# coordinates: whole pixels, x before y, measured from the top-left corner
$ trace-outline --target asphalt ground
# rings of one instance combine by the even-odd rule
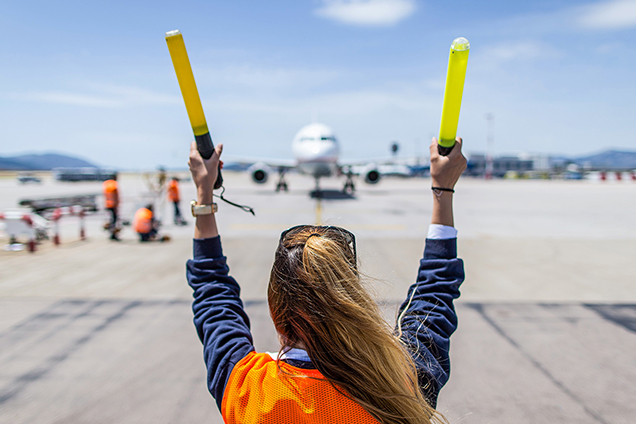
[[[455,201],[459,256],[465,260],[466,278],[458,304],[459,328],[452,338],[452,379],[441,392],[438,408],[454,423],[633,423],[636,416],[636,224],[636,184],[628,181],[605,183],[585,181],[486,181],[465,179],[459,182]],[[86,217],[88,240],[80,241],[77,217],[61,219],[61,247],[43,241],[36,253],[0,251],[0,423],[151,423],[223,422],[206,387],[202,350],[192,325],[191,294],[185,280],[185,262],[191,254],[192,226],[174,227],[170,205],[164,203],[157,208],[171,242],[140,244],[128,226],[122,232],[122,243],[110,242],[101,227],[107,215],[99,213]],[[391,319],[416,274],[431,211],[430,179],[384,180],[376,186],[359,185],[355,198],[339,195],[340,181],[324,180],[325,198],[319,201],[308,196],[314,181],[295,175],[289,176],[290,192],[274,194],[272,180],[263,186],[252,185],[246,174],[225,173],[228,199],[255,207],[256,217],[221,203],[218,219],[230,270],[240,283],[258,351],[276,351],[279,347],[266,309],[266,284],[280,231],[297,224],[319,222],[343,226],[355,232],[362,271],[371,277],[368,285]],[[0,179],[0,211],[14,207],[21,198],[94,193],[102,191],[99,183],[56,183],[47,178],[42,185],[19,185],[9,177]],[[152,198],[141,174],[125,174],[120,180],[123,219],[131,219],[135,209]],[[182,183],[183,210],[195,191],[189,182]],[[0,246],[9,240],[0,234]]]

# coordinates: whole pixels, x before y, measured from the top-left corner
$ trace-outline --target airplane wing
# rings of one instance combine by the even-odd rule
[[[224,163],[231,164],[246,165],[248,166],[256,164],[263,164],[269,167],[274,168],[295,168],[297,163],[295,159],[268,158],[256,157],[242,156],[228,155],[224,155],[223,158]]]
[[[339,164],[343,166],[363,166],[371,163],[378,165],[395,165],[399,164],[404,165],[425,164],[429,163],[429,157],[409,156],[389,157],[385,156],[383,157],[361,159],[339,159]]]
[[[279,177],[279,181],[277,184],[277,192],[282,186],[286,191],[286,184],[283,179],[283,175],[288,171],[296,168],[297,162],[293,159],[278,159],[255,157],[237,156],[229,155],[224,157],[224,169],[245,171],[250,175],[253,181],[259,184],[263,184],[267,182],[269,176],[278,173]]]
[[[373,184],[379,181],[379,177],[410,177],[419,175],[431,168],[427,158],[405,157],[383,157],[361,160],[344,160],[338,161],[343,174],[350,172],[355,175],[360,175],[365,177],[365,182]]]

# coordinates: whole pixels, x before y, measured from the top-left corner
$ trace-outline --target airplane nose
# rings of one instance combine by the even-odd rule
[[[299,144],[296,147],[295,153],[298,158],[303,161],[329,161],[336,160],[339,152],[338,146],[328,142],[318,141],[319,142]]]

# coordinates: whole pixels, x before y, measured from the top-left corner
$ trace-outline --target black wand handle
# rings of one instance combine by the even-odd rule
[[[438,144],[438,151],[441,156],[448,156],[454,147],[454,145],[450,147],[445,147]]]
[[[214,152],[214,147],[209,131],[205,134],[200,136],[195,136],[196,143],[197,145],[197,149],[202,157],[207,160],[211,158]],[[219,163],[218,173],[217,178],[214,185],[214,189],[218,189],[222,187],[223,183],[223,180],[221,172],[221,164]]]

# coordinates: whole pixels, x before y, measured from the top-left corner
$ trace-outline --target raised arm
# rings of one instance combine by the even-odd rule
[[[417,367],[420,386],[431,404],[435,407],[440,389],[448,380],[450,372],[449,349],[449,340],[457,325],[457,319],[452,301],[459,296],[459,287],[464,278],[463,262],[456,257],[456,233],[452,208],[453,192],[444,190],[433,190],[433,207],[431,223],[425,245],[424,256],[421,261],[416,282],[409,288],[406,299],[400,307],[397,326],[397,330],[410,352]],[[455,146],[448,156],[439,156],[437,148],[437,140],[433,139],[431,146],[431,167],[432,187],[452,190],[466,167],[466,160],[461,152],[462,141],[459,137]]]
[[[220,410],[225,386],[235,364],[254,349],[249,320],[240,297],[240,286],[230,275],[222,249],[214,214],[196,216],[195,235],[193,250],[193,259],[187,262],[187,279],[194,292],[193,310],[195,327],[204,348],[204,358],[208,373],[207,380],[209,390],[215,399]],[[202,205],[212,205],[212,192],[218,169],[219,158],[222,151],[222,145],[217,145],[215,153],[210,159],[204,160],[197,151],[196,144],[192,142],[189,165],[197,190],[197,204]]]
[[[207,160],[203,159],[199,153],[196,146],[196,142],[192,142],[188,164],[195,184],[197,189],[197,205],[211,205],[213,202],[213,189],[218,173],[218,166],[223,149],[223,144],[218,144],[215,148],[215,153]],[[215,217],[215,214],[197,216],[195,226],[194,239],[200,239],[211,238],[219,235]]]
[[[466,168],[467,162],[461,151],[462,147],[462,138],[457,138],[455,146],[447,156],[442,156],[438,153],[437,144],[437,140],[433,138],[430,148],[431,175],[432,187],[453,190],[462,173]],[[453,191],[433,190],[433,206],[431,223],[435,225],[441,225],[454,227],[453,204]]]

